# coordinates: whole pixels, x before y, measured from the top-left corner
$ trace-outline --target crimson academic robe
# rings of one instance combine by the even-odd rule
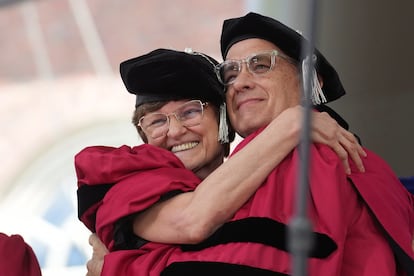
[[[0,251],[1,255],[0,260],[0,275],[9,276],[41,276],[41,272],[39,264],[37,259],[32,249],[24,240],[20,235],[13,235],[9,236],[2,233],[0,233]]]
[[[123,146],[119,148],[100,146],[87,147],[75,156],[75,167],[78,179],[78,211],[80,220],[93,232],[97,233],[101,239],[110,250],[114,248],[113,239],[114,223],[124,216],[144,210],[160,200],[162,196],[173,191],[185,192],[194,190],[196,186],[200,183],[200,179],[190,171],[186,169],[180,160],[170,152],[164,149],[150,145],[145,144],[135,147]]]
[[[319,145],[312,145],[308,213],[313,225],[316,246],[309,257],[309,275],[404,275],[401,271],[404,267],[394,261],[394,253],[389,243],[394,243],[412,263],[413,254],[407,245],[411,244],[411,233],[414,233],[411,197],[402,190],[397,191],[398,201],[393,197],[388,198],[388,193],[381,195],[381,200],[390,200],[389,205],[397,205],[398,213],[383,221],[384,216],[372,216],[380,211],[379,204],[371,210],[361,198],[356,188],[365,184],[373,186],[385,185],[390,189],[401,184],[394,181],[369,184],[370,180],[385,179],[392,173],[380,158],[370,152],[364,163],[367,169],[367,177],[356,176],[350,181],[344,173],[342,164],[329,148]],[[286,229],[293,214],[299,157],[295,149],[271,173],[255,194],[234,216],[231,221],[225,224],[214,234],[203,243],[196,245],[175,246],[149,242],[135,250],[117,251],[106,256],[102,275],[210,275],[215,272],[233,275],[288,275],[290,271],[290,259],[285,240]],[[142,211],[156,202],[166,193],[178,190],[185,192],[194,189],[199,181],[195,176],[185,170],[180,161],[166,151],[147,146],[132,148],[90,148],[82,152],[77,164],[80,187],[117,183],[107,191],[102,201],[89,208],[81,215],[81,219],[93,230],[93,214],[96,210],[96,232],[109,248],[113,250],[113,225],[121,218],[131,213]],[[234,152],[240,151],[257,133],[243,141]],[[390,228],[390,224],[401,225],[401,229]],[[147,158],[142,157],[144,152],[153,154]],[[369,193],[369,189],[360,188],[362,192]],[[85,220],[88,209],[90,221]],[[144,165],[148,161],[151,165]]]

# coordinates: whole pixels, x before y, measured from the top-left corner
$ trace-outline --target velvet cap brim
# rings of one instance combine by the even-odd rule
[[[220,83],[217,78],[214,71],[214,67],[218,62],[209,56],[195,52],[190,53],[166,49],[157,49],[146,54],[125,61],[120,64],[120,73],[123,81],[128,92],[136,95],[136,107],[144,103],[188,99],[197,99],[212,102],[219,106],[224,100],[224,88]]]

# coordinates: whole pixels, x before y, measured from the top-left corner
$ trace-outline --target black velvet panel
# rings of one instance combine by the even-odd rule
[[[280,273],[267,270],[240,265],[214,262],[181,262],[179,263],[174,263],[167,267],[160,275],[163,276],[210,276],[214,275],[219,276],[234,276],[232,275],[241,276],[289,276],[286,274]]]
[[[195,245],[185,245],[181,246],[183,251],[196,251],[217,245],[235,242],[253,242],[271,246],[284,251],[288,251],[286,240],[288,229],[288,225],[266,218],[254,217],[229,222],[225,224],[220,228],[211,236],[203,242]],[[337,245],[331,238],[324,234],[313,232],[314,242],[314,246],[309,257],[318,258],[326,258],[337,249]]]
[[[78,216],[80,219],[82,215],[92,206],[98,202],[100,202],[104,197],[107,192],[114,184],[104,184],[100,185],[84,185],[80,187],[77,191],[78,211]]]

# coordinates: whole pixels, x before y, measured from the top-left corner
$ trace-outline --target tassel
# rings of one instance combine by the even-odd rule
[[[224,101],[220,106],[219,115],[220,116],[219,120],[218,141],[222,144],[230,143],[229,142],[229,130],[227,122],[227,118],[226,105]],[[184,52],[188,54],[197,55],[204,57],[208,62],[212,64],[212,65],[214,69],[215,65],[210,59],[210,58],[202,53],[193,51],[192,48],[186,48],[185,47]],[[225,92],[225,87],[224,89],[224,94]]]
[[[311,65],[312,69],[311,90],[311,98],[313,105],[318,105],[322,103],[326,103],[328,101],[327,100],[323,92],[318,79],[317,73],[313,65],[316,61],[317,57],[314,54],[312,60],[313,61],[312,66]],[[302,66],[303,78],[307,77],[307,72],[308,68],[307,64],[309,61],[309,57],[308,57],[302,62]],[[305,86],[308,83],[304,80],[303,81]]]
[[[226,105],[227,104],[223,103],[220,106],[220,112],[219,117],[220,115],[219,121],[218,140],[221,144],[224,144],[229,143],[229,131],[227,121],[226,109]]]

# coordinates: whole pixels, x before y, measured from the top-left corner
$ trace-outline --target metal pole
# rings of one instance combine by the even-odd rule
[[[311,97],[311,86],[313,63],[314,42],[316,26],[316,14],[317,6],[316,0],[308,0],[308,9],[308,32],[304,33],[307,37],[309,43],[302,44],[302,60],[309,56],[309,61],[304,65],[308,67],[304,72],[307,72],[303,76],[304,81],[303,86],[303,91],[304,95],[303,100],[304,109],[303,120],[303,126],[301,134],[301,141],[299,146],[301,162],[299,166],[299,175],[298,182],[295,214],[289,226],[288,244],[292,255],[292,276],[306,276],[308,271],[307,258],[313,246],[312,226],[307,216],[307,201],[309,185],[308,181],[309,177],[309,156],[311,139],[310,138],[311,114],[312,110]]]

